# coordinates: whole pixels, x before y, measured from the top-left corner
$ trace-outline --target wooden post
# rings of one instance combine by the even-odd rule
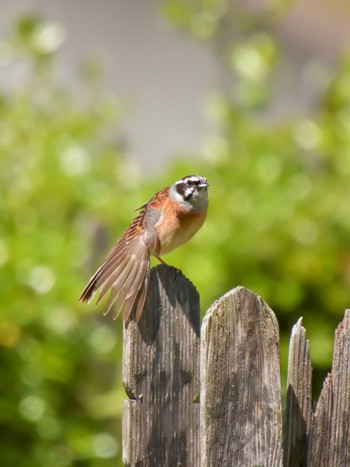
[[[350,466],[350,310],[346,310],[344,318],[336,330],[333,356],[332,371],[327,377],[325,381],[312,419],[308,458],[308,467],[314,467],[318,466],[341,467]]]
[[[200,346],[199,335],[200,331],[199,296],[194,286],[177,270],[164,265],[152,269],[149,289],[143,314],[139,324],[131,320],[124,328],[123,369],[123,383],[129,399],[123,403],[123,461],[126,466],[156,466],[169,467],[180,466],[199,467],[199,350]]]
[[[307,450],[311,419],[311,385],[312,371],[309,348],[309,344],[306,338],[306,334],[305,329],[302,325],[302,318],[300,318],[292,330],[289,348],[286,407],[284,442],[284,467],[302,467],[306,465],[307,459]]]
[[[126,466],[236,467],[241,466],[278,467],[282,466],[282,426],[278,323],[273,312],[260,297],[242,287],[237,287],[214,303],[203,320],[201,343],[199,335],[199,296],[193,285],[178,270],[162,265],[152,270],[150,284],[144,311],[140,324],[130,321],[124,328],[123,383],[129,399],[123,403],[123,459]],[[300,318],[292,330],[289,352],[283,463],[284,467],[344,467],[350,465],[350,310],[346,310],[345,315],[335,334],[332,372],[327,377],[314,413],[311,407],[311,382],[312,372],[308,342]],[[199,379],[201,388],[199,405]]]
[[[217,301],[206,314],[202,327],[201,356],[201,467],[256,466],[280,466],[282,461],[282,427],[278,324],[275,315],[262,299],[243,287],[237,287]]]

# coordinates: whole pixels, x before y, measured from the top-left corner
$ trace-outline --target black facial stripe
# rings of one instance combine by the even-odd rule
[[[177,193],[183,197],[184,197],[185,193],[187,189],[187,184],[185,182],[181,181],[180,181],[176,183],[176,189]]]
[[[188,187],[187,183],[183,181],[184,182],[180,182],[176,183],[176,190],[179,195],[186,201],[187,201],[192,197],[194,190]]]
[[[193,190],[189,190],[191,191],[188,191],[187,195],[185,195],[187,194],[183,195],[185,201],[187,201],[191,198],[193,194]]]

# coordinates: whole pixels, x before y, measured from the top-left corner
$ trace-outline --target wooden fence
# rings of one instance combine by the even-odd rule
[[[173,467],[178,466],[201,467],[305,466],[320,467],[350,467],[350,310],[346,310],[344,318],[336,330],[332,371],[327,377],[314,411],[311,396],[311,367],[308,342],[300,319],[293,328],[290,342],[285,418],[283,430],[280,373],[278,323],[274,313],[262,299],[244,287],[237,287],[215,302],[207,312],[200,328],[199,297],[195,288],[178,270],[162,265],[152,270],[149,292],[142,319],[138,324],[131,320],[124,328],[123,381],[128,397],[123,406],[123,460],[126,466]]]

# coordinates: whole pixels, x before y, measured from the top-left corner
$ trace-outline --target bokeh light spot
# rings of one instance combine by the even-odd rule
[[[44,413],[45,409],[45,404],[44,400],[37,396],[31,395],[24,398],[20,401],[20,410],[24,418],[33,421],[37,421],[41,419]]]
[[[90,162],[89,157],[87,153],[83,147],[76,145],[67,148],[60,154],[60,158],[61,166],[64,172],[69,176],[77,176],[85,174],[89,170],[90,166]]]
[[[116,455],[118,451],[118,444],[116,440],[110,435],[106,433],[100,433],[94,437],[93,442],[93,450],[95,454],[99,457],[104,458],[108,458],[112,457]]]
[[[45,266],[38,266],[33,268],[29,276],[28,283],[32,289],[39,294],[43,294],[48,292],[53,286],[55,282],[56,278],[52,270]]]
[[[95,329],[91,335],[90,340],[90,344],[97,353],[106,353],[113,349],[117,341],[117,336],[113,329],[111,329],[105,326],[100,326]]]
[[[66,36],[65,30],[61,24],[54,22],[46,22],[39,25],[36,29],[32,39],[33,44],[38,51],[42,53],[51,53],[56,51],[62,44],[65,40]]]
[[[44,316],[44,321],[47,328],[54,333],[64,335],[68,333],[76,326],[77,320],[73,310],[63,307],[56,307],[49,310]]]
[[[321,133],[319,127],[315,123],[310,120],[302,120],[296,124],[294,134],[294,138],[298,145],[304,149],[314,149],[318,147],[320,143],[321,137]]]

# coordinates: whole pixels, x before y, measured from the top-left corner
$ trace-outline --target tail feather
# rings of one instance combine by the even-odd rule
[[[94,277],[96,282],[94,283],[95,289],[99,288],[100,286],[104,284],[109,277],[116,271],[116,267],[122,267],[122,263],[126,260],[127,262],[127,257],[124,252],[127,251],[127,245],[123,245],[125,251],[121,251],[119,255],[115,255],[113,250],[107,257],[105,261],[101,267],[97,271],[93,277],[90,281],[90,283]]]
[[[150,267],[148,262],[148,266],[145,278],[141,288],[139,296],[137,298],[137,303],[135,316],[136,322],[140,322],[139,321],[141,317],[145,302],[148,289],[149,282],[150,276]]]
[[[107,257],[105,261],[92,277],[84,289],[79,300],[85,302],[90,302],[95,293],[99,290],[99,295],[96,305],[100,302],[109,290],[111,290],[107,303],[104,314],[108,313],[115,303],[116,306],[114,320],[124,306],[124,320],[128,320],[132,312],[134,306],[137,306],[138,315],[141,316],[142,311],[148,286],[150,269],[149,258],[149,248],[144,240],[143,235],[136,231],[133,225],[124,234]]]
[[[102,265],[91,278],[81,294],[79,298],[79,301],[85,302],[89,303],[92,299],[96,291],[96,284]]]
[[[108,275],[103,282],[102,278],[100,283],[101,283],[99,291],[99,296],[96,305],[98,305],[101,301],[110,288],[118,289],[118,285],[122,281],[123,277],[128,274],[132,266],[132,265],[127,256],[110,274],[108,278]]]
[[[116,319],[120,311],[125,303],[126,297],[131,290],[132,295],[137,295],[137,291],[134,290],[135,284],[135,276],[137,275],[137,271],[139,267],[138,263],[135,262],[125,278],[124,278],[122,285],[118,284],[112,287],[111,296],[115,291],[117,296],[115,312],[114,313],[113,319]]]
[[[140,304],[140,299],[142,299],[142,293],[143,291],[147,292],[149,279],[150,269],[150,264],[148,259],[145,260],[139,270],[138,274],[135,278],[134,285],[135,293],[128,293],[125,301],[124,316],[124,321],[129,321],[134,305],[139,306]],[[144,300],[143,299],[142,310],[144,305]],[[137,311],[136,314],[136,321],[138,321],[137,316]]]

